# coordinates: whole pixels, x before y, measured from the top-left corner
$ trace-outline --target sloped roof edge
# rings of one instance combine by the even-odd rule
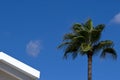
[[[0,60],[2,60],[10,64],[14,67],[15,67],[20,70],[24,72],[26,73],[24,74],[28,73],[28,74],[37,78],[40,78],[40,71],[37,70],[27,65],[20,61],[19,61],[16,59],[8,55],[3,52],[0,52]]]

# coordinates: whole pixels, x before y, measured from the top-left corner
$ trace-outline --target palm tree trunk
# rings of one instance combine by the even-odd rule
[[[88,80],[92,80],[92,55],[89,54],[88,57]]]

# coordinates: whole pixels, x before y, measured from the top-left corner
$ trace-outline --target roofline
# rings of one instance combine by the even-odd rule
[[[0,52],[0,60],[2,60],[10,64],[14,67],[15,67],[21,71],[26,74],[26,73],[31,75],[32,76],[37,77],[35,78],[40,78],[40,71],[37,70],[27,65],[20,61],[19,61],[12,57],[8,55],[3,52]]]

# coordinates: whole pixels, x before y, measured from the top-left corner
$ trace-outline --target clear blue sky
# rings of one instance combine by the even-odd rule
[[[109,56],[106,60],[100,59],[97,55],[93,57],[93,80],[120,80],[120,59],[119,55],[120,36],[119,38],[120,30],[120,1],[118,0],[0,0],[0,51],[2,51],[35,68],[41,71],[41,79],[39,80],[87,80],[87,60],[86,56],[83,57],[79,56],[74,60],[73,61],[71,57],[67,60],[63,60],[62,58],[63,54],[63,50],[56,50],[57,46],[61,43],[63,35],[68,32],[70,32],[70,28],[74,23],[85,22],[88,18],[92,18],[93,21],[95,25],[102,23],[106,24],[106,27],[103,33],[102,38],[103,39],[109,39],[114,41],[115,43],[115,47],[118,54],[118,59],[115,61],[111,59]]]

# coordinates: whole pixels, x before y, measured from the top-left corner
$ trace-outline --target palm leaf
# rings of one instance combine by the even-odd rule
[[[77,43],[82,43],[86,41],[84,40],[86,40],[84,36],[77,36],[72,39],[79,42]]]
[[[93,23],[91,19],[88,19],[84,25],[85,29],[89,31],[93,29]]]
[[[100,24],[96,26],[95,29],[101,31],[103,31],[105,27],[105,25],[104,24]]]
[[[67,45],[69,46],[65,49],[64,58],[67,58],[68,54],[72,54],[70,53],[74,54],[72,56],[74,59],[76,57],[76,53],[78,53],[77,50],[77,46],[74,46],[70,44],[71,45]]]
[[[98,42],[99,41],[101,36],[101,32],[98,30],[92,30],[91,33],[91,42],[94,43]]]
[[[83,52],[87,52],[91,50],[92,49],[90,44],[84,43],[82,43],[80,47],[81,51]]]
[[[75,23],[72,28],[73,31],[82,30],[84,30],[83,26],[81,24],[77,23]]]
[[[117,56],[116,51],[112,48],[105,48],[102,52],[101,57],[104,58],[105,58],[107,54],[110,54],[114,60],[115,58],[116,60]]]
[[[62,48],[67,46],[68,45],[72,43],[70,42],[64,42],[58,46],[58,48]]]
[[[95,54],[102,50],[106,48],[113,47],[114,44],[113,43],[111,40],[104,40],[106,41],[101,41],[98,43],[93,45],[93,50],[94,54]]]
[[[84,30],[80,31],[78,35],[83,36],[87,42],[88,40],[90,35],[88,31]]]
[[[72,33],[67,33],[69,34],[65,34],[63,40],[69,40],[74,38],[75,36],[76,38],[76,35]]]
[[[110,40],[104,40],[106,41],[102,41],[93,46],[94,49],[103,49],[108,47],[112,47],[113,46],[113,42]]]

